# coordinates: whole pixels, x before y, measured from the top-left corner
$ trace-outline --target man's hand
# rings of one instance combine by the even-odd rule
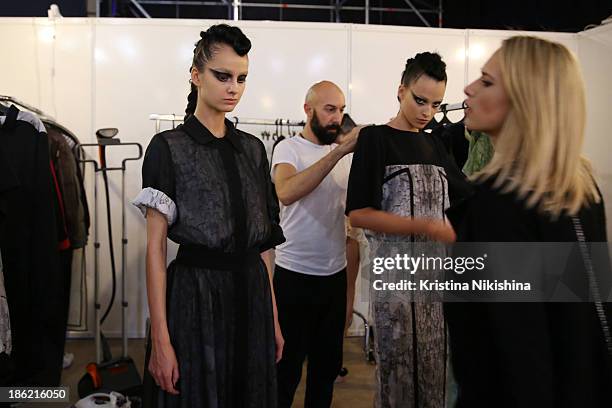
[[[344,154],[348,154],[354,152],[358,137],[361,129],[365,127],[363,124],[352,129],[349,133],[342,135],[338,136],[336,141],[339,145],[338,148],[342,149]]]

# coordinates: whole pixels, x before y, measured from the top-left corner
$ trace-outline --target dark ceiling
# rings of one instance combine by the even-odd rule
[[[575,32],[582,31],[586,26],[599,23],[612,14],[612,0],[515,0],[497,1],[475,0],[442,0],[443,12],[442,26],[452,28],[515,29],[542,31],[556,31]],[[1,1],[0,16],[46,16],[46,11],[51,3],[59,4],[63,16],[87,16],[87,0],[30,0],[26,1]],[[241,18],[247,20],[315,21],[321,22],[337,20],[333,10],[280,8],[243,7]],[[228,18],[228,6],[196,5],[158,5],[144,3],[143,7],[152,17],[175,18]],[[423,26],[423,22],[413,13],[385,11],[370,11],[370,23],[379,24]],[[101,5],[101,16],[133,17],[139,13],[129,0],[102,0]],[[305,4],[311,6],[319,5],[328,6],[336,4],[336,0],[242,0],[243,3]],[[406,0],[370,0],[370,7],[389,9],[409,9]],[[364,11],[341,10],[339,14],[339,22],[352,23],[364,23]],[[419,10],[432,10],[438,8],[440,0],[410,0]],[[438,13],[423,13],[423,17],[433,26],[438,26]],[[350,6],[363,7],[366,0],[346,0],[343,5]]]

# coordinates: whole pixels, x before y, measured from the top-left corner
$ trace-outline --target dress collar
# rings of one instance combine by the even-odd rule
[[[182,126],[185,132],[189,134],[196,142],[205,145],[217,140],[227,139],[234,148],[236,150],[241,153],[244,151],[239,140],[239,135],[232,122],[225,118],[226,132],[224,138],[216,138],[194,115],[190,115],[185,121]]]

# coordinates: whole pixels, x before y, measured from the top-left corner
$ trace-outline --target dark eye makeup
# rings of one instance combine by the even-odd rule
[[[232,74],[224,72],[210,68],[208,69],[212,72],[216,79],[222,82],[226,82],[232,78]],[[247,75],[246,74],[242,74],[238,76],[237,81],[239,83],[244,83],[246,80]]]
[[[412,96],[414,101],[419,105],[425,105],[427,104],[427,100],[416,95],[411,91]],[[435,102],[431,104],[435,108],[439,108],[439,107],[441,104],[441,102]]]

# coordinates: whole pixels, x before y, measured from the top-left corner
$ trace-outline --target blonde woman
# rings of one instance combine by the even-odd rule
[[[572,217],[578,218],[587,242],[603,242],[607,240],[603,203],[588,162],[581,156],[586,120],[584,87],[576,60],[563,45],[534,37],[518,36],[507,39],[483,67],[481,77],[466,87],[466,128],[488,133],[495,146],[494,158],[482,171],[474,175],[475,193],[471,198],[447,212],[459,241],[478,242],[567,242],[578,241]],[[459,389],[458,407],[612,407],[610,364],[605,335],[594,303],[446,303],[445,312],[450,332],[452,362]],[[578,252],[569,264],[575,269],[585,268]],[[604,321],[609,312],[604,303]],[[538,274],[535,268],[528,273]]]

